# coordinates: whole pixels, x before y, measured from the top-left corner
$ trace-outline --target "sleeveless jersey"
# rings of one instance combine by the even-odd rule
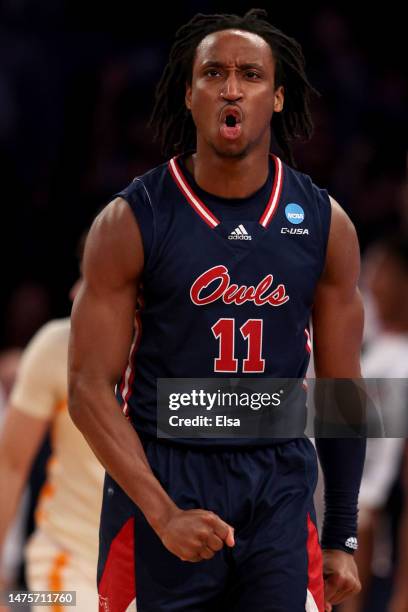
[[[140,436],[157,437],[157,378],[261,377],[276,378],[303,378],[306,374],[311,348],[309,324],[316,286],[324,266],[331,216],[331,206],[327,192],[316,187],[309,177],[284,164],[277,156],[271,156],[269,177],[264,186],[250,197],[232,200],[216,197],[200,189],[185,167],[182,155],[135,179],[126,189],[117,194],[129,203],[140,228],[145,256],[142,305],[136,316],[136,331],[128,366],[117,388],[117,397]],[[189,439],[190,444],[217,445],[217,440]],[[222,440],[223,445],[242,445],[243,440]],[[263,445],[268,441],[260,439],[247,443]],[[187,442],[176,438],[173,443]]]

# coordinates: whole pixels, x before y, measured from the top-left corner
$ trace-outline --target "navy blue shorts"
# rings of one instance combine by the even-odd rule
[[[200,508],[213,511],[235,528],[235,548],[225,547],[211,559],[195,563],[181,561],[164,547],[139,510],[116,483],[106,475],[100,532],[100,550],[98,568],[98,585],[100,610],[106,612],[123,612],[137,608],[137,612],[306,612],[324,612],[322,561],[314,517],[313,496],[317,478],[317,461],[313,445],[307,439],[296,439],[280,445],[249,449],[217,450],[202,450],[164,444],[156,441],[145,442],[145,451],[153,471],[173,500],[182,509]]]

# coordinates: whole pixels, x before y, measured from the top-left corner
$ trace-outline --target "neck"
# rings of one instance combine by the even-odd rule
[[[239,158],[221,157],[206,146],[201,146],[197,141],[197,152],[187,159],[185,163],[199,186],[204,190],[217,196],[225,198],[244,198],[250,196],[263,186],[267,179],[269,171],[269,145],[261,150],[255,150],[248,153],[245,157]]]

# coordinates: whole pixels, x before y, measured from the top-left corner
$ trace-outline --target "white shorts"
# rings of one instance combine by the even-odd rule
[[[61,605],[46,606],[49,612],[69,612],[74,610],[82,612],[98,612],[98,600],[96,582],[96,566],[88,561],[64,549],[57,544],[46,534],[38,528],[28,541],[25,550],[27,586],[30,591],[46,590],[59,591],[76,591],[76,606],[65,607]],[[32,612],[44,612],[44,606],[35,606],[31,608]]]

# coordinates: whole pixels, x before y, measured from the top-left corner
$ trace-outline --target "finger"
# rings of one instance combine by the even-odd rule
[[[235,544],[234,528],[230,526],[229,527],[229,532],[226,539],[225,538],[225,542],[229,547],[233,547]]]
[[[332,574],[327,577],[325,577],[324,582],[324,590],[325,600],[328,602],[332,603],[332,600],[336,593],[338,589],[338,577]]]
[[[200,552],[199,554],[200,558],[204,560],[208,560],[214,557],[215,553],[213,550],[212,550],[207,546],[205,546]]]
[[[224,541],[229,546],[234,546],[235,543],[234,538],[234,529],[229,525],[217,516],[215,514],[212,523],[213,521],[213,529],[216,535]]]
[[[178,557],[184,562],[196,563],[197,562],[202,561],[201,557],[197,554],[193,554],[195,555],[186,556],[186,557],[182,556]]]
[[[333,605],[337,605],[343,601],[347,598],[351,597],[359,592],[357,588],[357,583],[354,581],[350,582],[348,581],[340,588],[339,588],[330,601]]]
[[[330,600],[330,601],[332,605],[336,605],[340,603],[349,596],[349,595],[348,591],[340,590],[335,593],[335,594]]]
[[[224,543],[222,539],[218,537],[215,533],[210,533],[207,538],[207,542],[206,543],[209,548],[213,551],[216,552],[222,549],[224,545]]]
[[[332,607],[330,603],[328,602],[326,603],[325,604],[325,612],[332,612]]]
[[[360,590],[360,583],[353,576],[349,577],[342,576],[336,575],[338,576],[333,576],[331,581],[335,588],[327,598],[331,604],[336,605],[340,603],[345,599],[357,594]]]

